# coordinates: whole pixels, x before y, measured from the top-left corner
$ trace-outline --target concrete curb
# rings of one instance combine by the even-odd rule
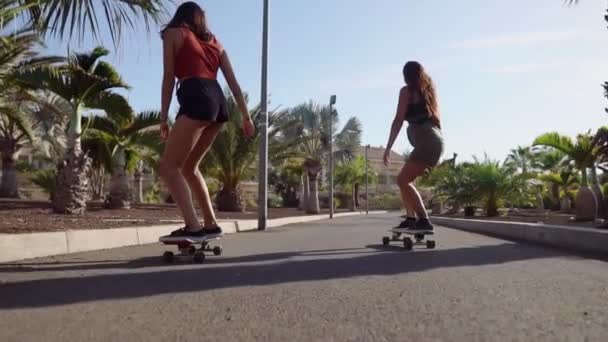
[[[500,237],[531,242],[569,250],[578,252],[601,255],[608,255],[608,231],[585,228],[535,223],[511,222],[483,220],[476,220],[440,217],[432,217],[433,223],[439,225],[471,232]]]
[[[181,224],[169,224],[165,225],[107,229],[87,230],[75,230],[56,232],[46,232],[26,234],[0,234],[0,262],[8,262],[34,258],[121,247],[151,244],[157,243],[159,237],[181,227]],[[257,230],[257,220],[220,220],[220,224],[226,234],[231,234]],[[302,216],[268,220],[268,228],[284,226],[291,224],[318,221],[328,219],[330,215],[315,215],[311,216]],[[333,216],[337,218],[360,215],[366,215],[362,211],[352,213],[341,213]],[[388,211],[370,211],[370,214],[384,214]]]

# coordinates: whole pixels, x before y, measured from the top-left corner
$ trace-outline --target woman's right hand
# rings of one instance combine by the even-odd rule
[[[168,137],[169,133],[169,126],[167,122],[168,121],[162,121],[160,125],[160,136],[163,141],[166,141]]]
[[[390,151],[391,150],[387,149],[384,154],[383,161],[385,166],[389,166],[390,164]]]
[[[250,116],[246,115],[243,119],[242,129],[245,137],[250,138],[254,135],[255,131],[255,128],[252,121]]]

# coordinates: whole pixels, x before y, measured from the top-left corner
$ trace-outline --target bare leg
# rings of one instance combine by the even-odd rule
[[[208,123],[191,119],[185,116],[180,116],[171,130],[165,146],[165,150],[160,163],[159,171],[160,175],[166,183],[172,196],[181,212],[188,230],[194,231],[198,231],[202,228],[196,214],[196,212],[193,206],[191,194],[187,184],[181,172],[184,163],[195,143],[199,138],[203,129]]]
[[[406,204],[406,208],[410,208],[415,212],[419,219],[425,219],[429,217],[423,203],[421,196],[413,184],[414,180],[418,177],[424,174],[427,167],[424,164],[413,161],[408,161],[403,168],[399,175],[399,179],[398,180],[402,195]]]
[[[214,123],[204,129],[196,144],[188,156],[183,167],[182,172],[187,182],[203,213],[204,226],[208,227],[217,225],[217,223],[207,185],[199,169],[199,165],[201,161],[210,148],[217,135],[222,128],[223,124]]]

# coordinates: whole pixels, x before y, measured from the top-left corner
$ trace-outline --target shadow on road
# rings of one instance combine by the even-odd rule
[[[230,258],[209,259],[209,264],[197,268],[177,269],[158,268],[154,271],[122,274],[109,274],[53,279],[32,280],[0,285],[0,308],[6,309],[53,306],[103,300],[137,298],[164,294],[193,292],[245,286],[259,286],[297,282],[383,275],[393,275],[451,267],[488,265],[533,259],[554,257],[564,255],[554,250],[509,243],[497,245],[407,253],[396,247],[369,246],[365,249],[355,249],[262,254]],[[141,259],[121,264],[106,262],[91,264],[72,264],[64,266],[64,270],[85,269],[147,268],[163,265],[157,257]],[[254,264],[267,261],[274,263]]]

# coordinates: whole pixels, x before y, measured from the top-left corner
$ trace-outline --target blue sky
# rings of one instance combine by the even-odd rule
[[[425,65],[436,83],[442,112],[447,158],[455,151],[463,160],[486,153],[492,158],[503,159],[511,148],[531,143],[535,136],[548,131],[555,131],[572,136],[608,123],[607,101],[603,98],[601,84],[608,79],[608,29],[603,17],[607,4],[605,0],[585,0],[576,7],[564,6],[562,0],[523,0],[501,1],[473,0],[450,1],[442,0],[409,1],[399,0],[270,0],[270,49],[269,88],[272,106],[288,107],[305,101],[327,102],[331,93],[338,96],[337,108],[344,123],[349,116],[357,116],[364,125],[363,142],[376,146],[385,145],[395,111],[399,88],[403,85],[401,67],[408,60],[418,60]],[[251,95],[251,105],[259,101],[259,78],[261,58],[261,0],[210,0],[198,2],[206,9],[211,28],[229,52],[242,88]],[[156,33],[136,32],[125,39],[122,49],[110,58],[133,88],[128,94],[133,106],[139,110],[160,108],[161,41]],[[409,148],[404,130],[393,149],[399,153]],[[50,52],[65,52],[65,43],[49,42]],[[71,43],[71,49],[85,49],[95,45],[89,41],[83,44]]]

